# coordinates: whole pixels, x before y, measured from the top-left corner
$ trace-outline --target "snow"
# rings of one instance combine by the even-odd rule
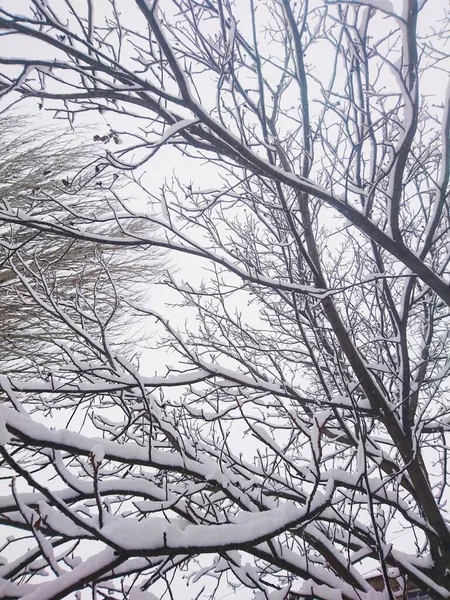
[[[29,584],[25,584],[19,585],[15,583],[7,581],[7,580],[0,578],[0,598],[6,599],[7,598],[19,598],[23,594],[29,592],[33,590],[34,586]]]
[[[117,556],[114,551],[110,549],[106,549],[95,556],[91,557],[74,569],[63,574],[56,579],[34,586],[34,590],[24,595],[21,600],[50,600],[55,597],[67,597],[63,593],[72,589],[72,585],[76,590],[83,580],[95,580],[95,574],[101,571],[111,565],[111,567],[118,562],[123,562]]]
[[[157,143],[156,146],[161,146],[171,138],[181,131],[191,126],[191,125],[195,125],[199,123],[199,119],[184,119],[174,124],[165,131],[163,135]]]
[[[228,564],[234,574],[239,580],[242,583],[246,586],[250,588],[255,587],[255,582],[259,581],[259,573],[258,569],[247,563],[244,565],[241,564],[241,558],[240,553],[236,552],[228,552],[226,556],[231,558]],[[238,555],[237,560],[236,555]]]
[[[121,544],[137,543],[143,543],[146,550],[150,551],[154,548],[163,553],[175,542],[184,546],[190,543],[207,544],[213,541],[216,550],[218,538],[222,544],[230,540],[234,543],[238,540],[251,539],[265,531],[270,535],[276,530],[275,524],[282,522],[284,528],[289,522],[285,520],[289,515],[284,513],[286,506],[280,506],[280,514],[264,514],[264,523],[257,514],[249,515],[243,510],[236,518],[236,523],[212,526],[202,530],[202,525],[184,525],[178,520],[168,522],[164,519],[148,518],[138,522],[128,518],[122,519],[113,518],[106,523],[105,534],[118,539]],[[149,459],[149,448],[142,448],[135,444],[131,443],[124,447],[112,442],[98,442],[92,448],[88,439],[71,432],[53,432],[44,427],[34,431],[36,425],[12,414],[7,416],[9,425],[17,428],[18,433],[33,431],[33,435],[44,444],[49,440],[69,451],[73,448],[91,455],[94,462],[101,463],[106,455],[126,461],[131,461],[140,456],[146,465],[162,463],[177,467],[181,462],[176,454],[168,457],[166,453],[154,451]],[[217,480],[225,486],[229,484],[230,475],[213,461],[201,464],[189,460],[187,466],[184,462],[181,468],[188,470],[192,469],[207,480]],[[340,600],[341,596],[333,586],[319,585],[310,580],[302,586],[311,593],[327,600]],[[215,375],[223,375],[226,383],[230,380],[240,382],[245,376],[231,371],[227,372],[215,366],[208,365],[201,373],[208,376],[212,368]],[[315,424],[311,436],[315,448],[320,449],[320,429],[328,418],[326,412],[314,415]],[[254,388],[259,386],[266,391],[273,385],[277,390],[277,384],[250,379],[245,385]],[[130,593],[131,600],[152,600],[153,594],[137,590]],[[111,384],[111,386],[136,386],[137,382],[133,377],[124,377]],[[387,6],[392,8],[392,4],[383,0],[367,0],[366,5],[385,10]],[[285,588],[263,596],[272,600],[281,600],[288,593]],[[274,444],[266,430],[260,427],[253,429],[263,439]],[[161,509],[161,503],[155,502],[143,503],[139,506],[144,510],[144,505],[148,510]],[[290,508],[287,512],[292,511],[292,518],[301,519],[302,513],[298,506],[296,511]],[[91,482],[81,481],[76,483],[76,489],[81,489],[85,486],[93,487]],[[95,391],[101,384],[82,383],[91,391]],[[82,393],[78,384],[61,383],[66,386]],[[131,482],[125,481],[123,486],[144,485],[149,482]],[[331,473],[326,473],[323,477],[329,479],[331,489],[334,485]],[[177,133],[172,126],[165,134],[171,136]],[[49,391],[53,391],[58,387],[53,381],[49,384]],[[361,455],[357,463],[362,465],[364,458],[361,444]],[[108,486],[109,482],[99,482],[100,493],[104,484]],[[368,364],[369,368],[379,370],[376,364]],[[343,397],[342,403],[347,402],[351,407],[350,399]],[[54,527],[61,530],[61,520]],[[2,424],[8,435],[5,419]],[[175,385],[179,385],[181,379],[177,377]],[[321,497],[317,496],[319,503],[323,501]],[[338,401],[338,397],[334,397],[333,402]],[[312,530],[314,526],[309,526],[308,531]],[[47,511],[50,519],[52,513]],[[175,380],[169,377],[168,381]],[[60,494],[66,493],[63,489]],[[136,536],[129,534],[134,532]]]
[[[394,13],[393,3],[389,0],[360,0],[363,5],[370,7],[389,13]]]
[[[258,425],[253,425],[252,428],[255,435],[259,437],[262,441],[264,441],[266,445],[273,448],[278,451],[279,447],[275,440],[272,438],[264,428]]]
[[[11,436],[8,430],[7,431],[6,423],[3,417],[0,414],[0,446],[3,446],[11,442]]]
[[[289,502],[276,508],[260,513],[251,514],[244,512],[236,519],[237,523],[231,523],[219,525],[190,525],[183,519],[176,519],[171,522],[164,518],[150,517],[142,520],[104,515],[108,517],[102,530],[102,537],[113,546],[139,554],[153,556],[160,554],[178,554],[187,548],[200,551],[215,551],[219,548],[231,549],[240,547],[244,544],[251,543],[256,544],[302,522],[303,519],[308,518],[309,509]],[[58,515],[57,511],[43,506],[41,510],[49,524],[56,531],[64,531],[65,516]],[[330,498],[325,498],[320,494],[316,494],[313,508],[320,507],[320,502],[327,502]]]
[[[119,377],[117,372],[113,374],[100,369],[95,369],[95,365],[86,365],[82,365],[85,370],[94,369],[97,377],[99,381],[93,382],[85,382],[69,383],[54,376],[51,381],[44,381],[40,379],[31,379],[27,381],[11,379],[10,387],[15,390],[23,392],[52,393],[68,393],[72,394],[99,393],[112,394],[124,389],[137,387],[141,384],[146,387],[169,387],[195,383],[203,380],[210,375],[206,370],[201,369],[190,371],[180,374],[172,374],[162,377],[151,377],[139,376],[139,384],[134,376],[129,373],[124,373]]]
[[[358,443],[357,456],[356,454],[357,460],[357,470],[360,475],[364,474],[366,470],[366,451],[363,439],[359,439]]]
[[[160,198],[162,214],[164,219],[169,223],[171,221],[166,199],[164,196],[164,194],[160,194],[161,198]]]
[[[384,364],[369,362],[365,364],[366,368],[389,374],[392,374],[392,370],[387,366]]]
[[[149,592],[143,592],[136,589],[131,589],[128,594],[129,600],[158,600],[158,598],[153,594]]]
[[[152,555],[159,553],[170,554],[177,554],[187,549],[207,552],[238,548],[248,543],[256,544],[302,522],[310,512],[308,507],[300,507],[289,501],[279,507],[260,513],[242,513],[245,518],[242,523],[221,524],[217,525],[186,525],[185,521],[175,520],[170,523],[165,519],[157,517],[150,517],[144,520],[139,520],[132,518],[117,518],[110,516],[102,531],[103,536],[113,545],[135,553],[148,553]],[[326,500],[322,495],[317,494],[316,505]]]
[[[30,442],[43,446],[55,446],[61,449],[74,450],[81,454],[89,455],[93,447],[97,443],[103,446],[107,457],[111,459],[138,464],[152,464],[163,466],[169,466],[181,468],[190,461],[183,461],[179,456],[156,450],[152,450],[152,458],[150,462],[148,449],[129,442],[126,446],[118,443],[102,439],[94,438],[64,429],[57,430],[48,428],[44,425],[36,422],[27,416],[20,414],[5,406],[0,406],[0,414],[8,425],[20,436],[25,436]]]
[[[254,600],[285,600],[288,596],[291,586],[286,586],[281,589],[270,592],[265,591],[263,592],[257,592],[254,597]]]
[[[42,521],[46,523],[48,527],[68,537],[86,537],[86,530],[81,526],[75,524],[72,519],[62,513],[59,509],[53,508],[43,502],[39,502],[39,514]],[[83,525],[83,520],[80,516],[76,519]],[[31,511],[32,510],[27,507],[27,511]],[[17,498],[21,499],[20,494]]]
[[[314,420],[316,423],[318,428],[320,429],[325,425],[327,420],[331,417],[332,413],[333,412],[329,409],[325,409],[327,410],[317,411],[314,415]]]
[[[6,394],[13,405],[15,410],[23,414],[27,414],[22,404],[17,397],[17,394],[13,390],[9,379],[6,375],[0,374],[0,387]]]
[[[105,456],[105,451],[103,445],[99,444],[96,444],[92,449],[90,453],[91,456],[93,461],[96,465],[99,465],[103,460]]]
[[[396,563],[400,565],[405,565],[407,571],[411,572],[416,576],[427,586],[438,594],[444,597],[449,597],[449,592],[443,587],[436,583],[422,571],[418,569],[423,569],[429,567],[429,558],[412,557],[398,550],[392,549],[392,555]]]

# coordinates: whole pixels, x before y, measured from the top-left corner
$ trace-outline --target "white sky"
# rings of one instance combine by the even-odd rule
[[[174,149],[163,148],[152,160],[150,165],[146,166],[144,182],[154,194],[163,185],[164,181],[171,178],[173,172],[182,180],[201,181],[201,186],[207,188],[215,182],[215,174],[210,167],[198,164],[195,168],[191,162],[180,157]],[[190,255],[179,255],[170,259],[175,262],[178,271],[175,277],[196,286],[205,275],[201,264],[197,264]],[[100,135],[108,131],[110,125],[116,130],[126,129],[129,120],[120,120],[111,116],[104,116],[97,113],[91,113],[80,118],[80,124],[89,124],[94,132]],[[158,346],[142,352],[141,369],[146,376],[164,372],[167,362],[173,363],[173,359],[162,354]],[[176,297],[175,293],[159,286],[152,290],[150,305],[161,313],[167,312],[167,304],[175,301]],[[442,98],[447,82],[435,70],[430,69],[424,88],[436,97],[436,104]],[[37,49],[31,45],[18,48],[10,44],[9,38],[0,39],[0,54],[13,55],[17,52],[22,56],[26,54],[32,56],[36,55]],[[35,101],[29,100],[18,108],[28,114],[32,114],[39,125],[53,121],[51,114],[44,112],[36,112]],[[443,10],[447,5],[446,0],[430,0],[427,5],[428,25],[433,27],[436,13],[436,6]],[[169,308],[169,317],[176,326],[183,326],[188,316],[187,312]],[[322,62],[315,60],[315,75],[320,78],[327,78],[330,66],[325,56]],[[249,3],[240,0],[236,9],[236,17],[242,22],[248,17]],[[179,591],[185,598],[195,598],[203,583],[199,583]],[[246,600],[254,595],[248,590],[240,590],[236,597],[240,600]],[[19,11],[29,3],[24,0],[14,2],[14,11]],[[226,591],[223,596],[218,596],[222,600],[233,596],[233,591]],[[400,10],[401,2],[394,0],[394,8]],[[143,206],[147,200],[143,197],[136,200]],[[11,2],[3,0],[0,5],[10,7]],[[405,535],[404,540],[405,549],[411,543]],[[251,443],[250,439],[244,440],[238,439],[239,444]],[[153,343],[156,338],[152,338],[149,343]],[[65,128],[66,124],[62,121],[61,125]],[[398,541],[403,534],[399,534]],[[208,556],[205,561],[210,562]]]

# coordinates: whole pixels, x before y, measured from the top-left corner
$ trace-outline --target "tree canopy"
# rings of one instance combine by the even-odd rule
[[[1,263],[0,279],[1,323],[0,367],[3,373],[18,371],[25,373],[48,372],[51,365],[59,367],[64,344],[69,338],[74,344],[78,335],[72,324],[59,313],[62,308],[76,320],[84,319],[83,327],[92,333],[106,331],[111,343],[125,342],[130,336],[131,308],[119,298],[133,294],[133,298],[145,295],[144,289],[165,270],[161,251],[143,254],[140,250],[101,245],[94,241],[84,241],[39,230],[18,220],[13,223],[2,221],[0,249]],[[34,218],[46,218],[55,226],[83,225],[100,231],[107,226],[110,233],[118,229],[113,214],[134,200],[130,195],[136,192],[136,185],[117,171],[113,172],[99,155],[98,148],[87,140],[87,131],[76,133],[54,127],[33,127],[32,120],[7,110],[0,118],[0,143],[3,159],[0,163],[0,190],[3,206],[10,211],[32,214]],[[140,270],[131,279],[129,274],[136,260],[140,261]]]
[[[445,45],[450,24],[444,3],[413,0],[392,3],[387,0],[247,0],[146,0],[79,3],[31,0],[20,13],[0,3],[0,29],[10,48],[1,58],[0,91],[6,97],[68,119],[74,128],[84,117],[107,122],[108,134],[93,128],[93,141],[104,149],[105,165],[136,174],[147,211],[121,203],[98,211],[63,220],[40,211],[37,203],[0,203],[2,226],[19,226],[25,235],[92,244],[97,248],[165,249],[183,258],[181,271],[166,282],[177,300],[158,313],[147,300],[127,301],[133,309],[153,318],[164,331],[164,361],[174,363],[155,374],[152,365],[111,348],[105,328],[92,328],[82,302],[59,304],[52,314],[77,334],[50,375],[3,375],[0,436],[4,478],[11,480],[12,493],[0,497],[1,523],[26,533],[26,549],[13,535],[5,550],[19,554],[0,567],[4,596],[31,600],[64,598],[89,586],[97,598],[175,597],[177,574],[184,569],[192,581],[203,582],[206,597],[220,599],[232,588],[243,598],[270,599],[370,600],[377,594],[365,574],[377,568],[389,600],[413,587],[439,600],[450,597],[450,538],[448,504],[450,283],[448,241],[449,223],[450,128],[449,55]],[[46,306],[53,303],[54,291],[46,289]]]

